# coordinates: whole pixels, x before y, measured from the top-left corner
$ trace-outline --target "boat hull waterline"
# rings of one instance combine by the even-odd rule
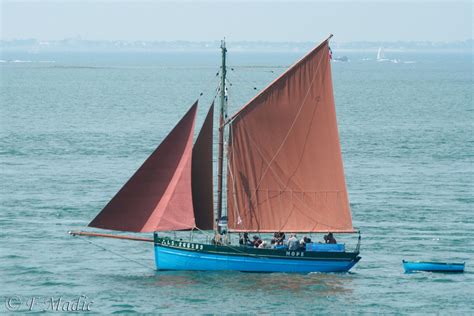
[[[406,272],[415,272],[419,271],[432,272],[445,272],[460,273],[464,272],[465,263],[450,263],[428,262],[413,262],[403,261],[403,266]]]
[[[158,270],[186,270],[209,271],[232,271],[255,272],[285,272],[289,273],[332,272],[348,272],[361,258],[357,252],[349,252],[337,253],[293,251],[251,248],[236,246],[217,246],[169,240],[155,238],[155,262]]]

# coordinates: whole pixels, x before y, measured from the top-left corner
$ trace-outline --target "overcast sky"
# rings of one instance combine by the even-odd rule
[[[409,41],[414,40],[447,41],[463,40],[472,38],[473,22],[471,1],[334,1],[232,1],[228,0],[214,1],[114,1],[109,0],[95,1],[12,1],[1,0],[1,39],[35,38],[45,40],[54,40],[75,37],[93,40],[182,40],[199,41],[218,40],[225,36],[229,41],[254,40],[277,41],[312,41],[324,38],[330,33],[334,33],[336,41]]]

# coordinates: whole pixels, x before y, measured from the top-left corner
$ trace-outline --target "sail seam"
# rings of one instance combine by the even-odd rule
[[[181,160],[178,165],[170,183],[166,189],[164,196],[167,198],[163,198],[156,204],[155,209],[166,209],[172,198],[177,195],[175,192],[177,188],[173,184],[178,182],[185,171],[185,167],[188,162],[191,165],[192,154],[188,159],[188,161]],[[164,212],[155,218],[152,216],[148,219],[144,226],[147,227],[153,225],[155,228],[158,227],[162,220],[164,215]],[[165,222],[172,224],[177,224],[181,225],[185,224],[185,223],[172,220],[168,218],[164,218]],[[192,214],[193,216],[193,225],[196,226],[194,212],[194,210]],[[193,228],[191,226],[185,229]],[[192,143],[192,138],[190,140]],[[189,139],[188,144],[189,146]]]
[[[232,171],[232,167],[230,164],[229,159],[227,159],[227,163],[230,176],[232,180],[232,190],[233,188],[232,200],[234,203],[235,209],[234,213],[237,212],[237,224],[241,225],[241,219],[238,204],[236,201],[235,196],[236,192],[237,192],[235,183],[235,179]],[[231,151],[232,159],[232,163],[234,163],[234,149],[233,145]],[[232,126],[231,125],[229,129],[230,137],[232,134]]]
[[[305,104],[307,98],[315,80],[322,62],[323,58],[321,58],[316,69],[312,79],[307,90],[302,102],[288,131],[280,145],[278,149],[271,159],[263,173],[257,185],[257,190],[260,186],[262,181],[266,174],[268,170],[271,166],[273,162],[279,154],[281,150],[286,142],[298,119]],[[319,104],[320,99],[318,99],[318,101],[315,107],[317,107]]]
[[[155,206],[155,210],[159,209],[166,210],[174,195],[175,195],[176,185],[180,180],[184,172],[186,172],[186,165],[189,164],[189,170],[191,173],[192,163],[192,150],[193,136],[195,124],[195,113],[193,119],[190,129],[192,131],[191,135],[187,140],[186,145],[183,151],[183,155],[187,150],[191,153],[187,160],[183,159],[183,156],[182,156],[168,185],[162,197]],[[144,232],[152,227],[155,232],[160,224],[164,215],[166,215],[162,212],[157,214],[152,214],[145,223],[141,231]],[[176,221],[165,217],[165,222],[172,224],[177,224],[181,225],[186,223]],[[193,218],[192,221],[193,225],[185,228],[185,229],[189,229],[196,225],[194,211],[194,209],[192,213]],[[189,188],[192,193],[192,185],[190,181]],[[195,104],[197,108],[197,100]],[[191,206],[192,204],[192,200],[191,198]]]
[[[246,135],[253,144],[261,157],[265,162],[267,166],[262,176],[261,177],[257,186],[254,190],[248,190],[251,195],[250,201],[255,200],[256,195],[265,176],[270,169],[278,181],[286,188],[288,187],[273,169],[272,164],[282,149],[295,125],[300,115],[316,79],[324,58],[321,58],[318,64],[302,102],[289,129],[277,151],[270,161],[268,163],[267,161],[253,138],[247,132]],[[291,202],[293,206],[291,213],[295,211],[302,214],[314,223],[314,227],[321,225],[338,230],[338,228],[323,221],[314,219],[309,217],[303,212],[300,211],[300,208],[295,205],[292,198]],[[332,192],[337,194],[338,197],[341,190],[335,190],[331,191],[314,191],[314,193],[328,193]],[[301,202],[303,207],[310,208],[303,200],[296,196],[295,199]],[[320,97],[318,97],[316,106],[314,107],[313,116],[318,107],[319,107]],[[236,191],[234,186],[232,199],[233,197],[234,204],[238,204],[235,200],[235,195]],[[247,124],[244,116],[242,121],[243,127]],[[324,83],[327,76],[323,76],[322,81]],[[293,192],[293,190],[283,190],[283,192]],[[300,190],[303,194],[306,191]],[[248,130],[243,128],[243,132]],[[274,190],[278,192],[282,190]],[[232,147],[232,152],[235,150]],[[231,172],[231,177],[233,176]],[[251,212],[249,207],[249,212]],[[295,183],[295,185],[299,185]]]

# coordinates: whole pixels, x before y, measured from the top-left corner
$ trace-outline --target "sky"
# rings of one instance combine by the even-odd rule
[[[339,42],[360,41],[452,41],[471,39],[473,30],[472,1],[426,1],[422,0],[402,1],[275,1],[266,0],[246,1],[225,0],[217,1],[188,0],[166,1],[137,1],[89,0],[37,1],[0,0],[1,8],[1,40],[33,38],[43,40],[58,40],[68,38],[80,38],[89,40],[204,41],[213,41],[225,37],[231,41],[312,41],[325,38],[331,33],[335,35],[334,39]]]

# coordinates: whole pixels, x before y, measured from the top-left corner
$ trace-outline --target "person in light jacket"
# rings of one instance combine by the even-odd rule
[[[299,246],[299,241],[295,234],[291,234],[290,238],[288,240],[288,250],[292,251],[297,250],[298,250]]]

